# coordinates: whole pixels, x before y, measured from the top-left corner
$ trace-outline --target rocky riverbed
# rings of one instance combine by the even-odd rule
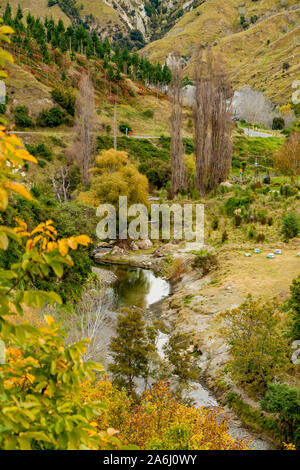
[[[187,266],[187,270],[178,283],[173,283],[172,292],[159,305],[160,318],[165,321],[170,328],[188,332],[194,344],[201,353],[200,364],[202,375],[202,383],[195,384],[195,389],[191,392],[197,406],[219,406],[222,401],[223,390],[218,389],[218,380],[223,369],[229,358],[227,346],[222,338],[218,333],[221,323],[219,313],[227,309],[236,307],[243,301],[244,297],[242,293],[236,291],[234,286],[228,285],[223,288],[220,295],[216,296],[213,292],[207,295],[206,290],[211,284],[213,277],[209,274],[203,277],[202,270],[189,269],[195,256],[193,252],[199,247],[189,244],[180,246],[170,243],[147,252],[138,250],[131,252],[115,250],[115,254],[110,253],[97,259],[108,266],[114,265],[136,267],[151,269],[156,273],[163,272],[165,257],[171,256],[175,257],[181,257]],[[257,435],[243,426],[242,422],[234,412],[225,406],[223,413],[229,420],[230,430],[233,436],[252,441],[252,447],[259,450],[269,449],[273,447],[268,437]],[[226,378],[231,390],[237,392],[242,396],[244,401],[259,409],[259,404],[252,400]],[[108,271],[102,267],[100,271]],[[112,277],[109,281],[114,282]]]

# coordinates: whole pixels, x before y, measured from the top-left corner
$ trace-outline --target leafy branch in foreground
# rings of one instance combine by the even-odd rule
[[[46,278],[52,270],[60,278],[65,265],[73,265],[72,259],[68,253],[70,249],[76,250],[79,244],[87,246],[92,241],[85,235],[63,239],[57,239],[57,231],[50,220],[42,223],[30,232],[25,222],[17,218],[17,226],[14,230],[4,225],[0,226],[0,250],[7,250],[12,239],[22,246],[22,255],[20,261],[0,271],[0,332],[1,352],[0,375],[0,449],[79,449],[98,448],[102,438],[92,425],[92,417],[102,412],[105,406],[100,402],[84,403],[80,397],[80,384],[85,381],[94,379],[94,371],[104,370],[100,364],[82,361],[88,339],[65,347],[64,332],[51,316],[45,316],[46,325],[37,328],[26,322],[16,322],[14,317],[22,317],[27,310],[39,309],[46,304],[58,304],[62,301],[56,293],[33,290],[25,290],[26,280],[33,281],[38,278]],[[19,170],[26,160],[35,164],[37,160],[26,151],[21,140],[14,135],[9,135],[4,127],[0,127],[0,210],[4,212],[8,206],[10,193],[15,192],[28,199],[32,199],[31,193],[18,181]],[[6,35],[13,31],[3,25],[0,29],[0,39],[9,41]],[[0,49],[0,67],[7,60],[13,59]]]

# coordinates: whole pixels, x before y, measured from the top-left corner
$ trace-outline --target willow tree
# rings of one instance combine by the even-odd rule
[[[233,147],[231,138],[232,124],[232,104],[233,92],[229,78],[226,73],[220,57],[215,58],[210,48],[208,48],[204,58],[203,52],[199,49],[197,56],[194,71],[195,88],[194,111],[195,147],[196,169],[196,186],[202,197],[216,185],[227,179],[230,173]]]
[[[182,60],[179,54],[174,52],[171,57],[171,66],[172,78],[169,89],[169,95],[172,107],[171,118],[171,142],[170,149],[171,171],[171,188],[172,198],[176,197],[179,191],[184,188],[185,184],[184,150],[182,138],[182,117],[183,95],[182,91],[183,77],[183,65]]]

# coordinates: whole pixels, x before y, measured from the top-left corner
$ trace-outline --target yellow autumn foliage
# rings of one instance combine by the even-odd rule
[[[91,190],[86,192],[81,192],[78,198],[80,202],[91,205],[96,207],[100,204],[108,203],[113,205],[118,209],[119,200],[119,196],[127,196],[129,205],[137,203],[148,205],[148,182],[147,177],[141,174],[138,170],[129,160],[128,154],[123,151],[118,151],[112,149],[108,150],[103,150],[96,158],[96,165],[91,171]]]
[[[86,402],[101,400],[107,407],[107,413],[93,417],[93,427],[96,423],[99,431],[104,428],[118,429],[118,439],[124,444],[132,444],[137,446],[141,449],[196,450],[245,450],[249,448],[250,442],[234,439],[229,431],[227,421],[221,415],[221,410],[211,410],[203,408],[196,408],[176,401],[170,392],[167,385],[162,382],[154,385],[151,392],[147,391],[143,394],[141,402],[137,403],[123,391],[118,390],[107,380],[101,380],[94,384],[87,382],[81,386],[81,399]]]

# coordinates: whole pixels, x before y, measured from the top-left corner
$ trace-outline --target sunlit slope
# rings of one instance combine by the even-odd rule
[[[29,12],[35,16],[39,16],[41,19],[53,17],[56,21],[61,18],[66,26],[70,25],[70,21],[68,17],[62,11],[58,5],[55,5],[51,7],[48,7],[48,0],[9,0],[14,15],[20,3],[25,17]],[[8,0],[0,0],[0,14],[3,15]]]
[[[192,11],[185,14],[167,34],[164,38],[149,44],[142,50],[152,61],[159,61],[163,62],[169,53],[176,48],[180,53],[188,58],[192,56],[196,46],[200,43],[212,42],[237,30],[238,20],[237,12],[235,8],[236,0],[228,0],[224,1],[216,0],[210,0]]]
[[[221,54],[228,67],[235,88],[242,86],[250,85],[257,89],[264,90],[271,99],[278,103],[284,102],[291,98],[292,92],[291,86],[293,81],[300,78],[299,62],[300,30],[300,2],[293,0],[262,0],[255,2],[248,0],[241,2],[230,0],[223,2],[216,0],[209,0],[194,11],[187,13],[163,39],[152,43],[146,46],[143,51],[151,60],[157,60],[163,62],[172,50],[177,49],[187,60],[186,72],[192,79],[196,46],[206,47],[208,43],[212,45],[215,52]],[[243,15],[249,24],[249,29],[242,29],[240,22]],[[253,15],[257,17],[254,22]]]

